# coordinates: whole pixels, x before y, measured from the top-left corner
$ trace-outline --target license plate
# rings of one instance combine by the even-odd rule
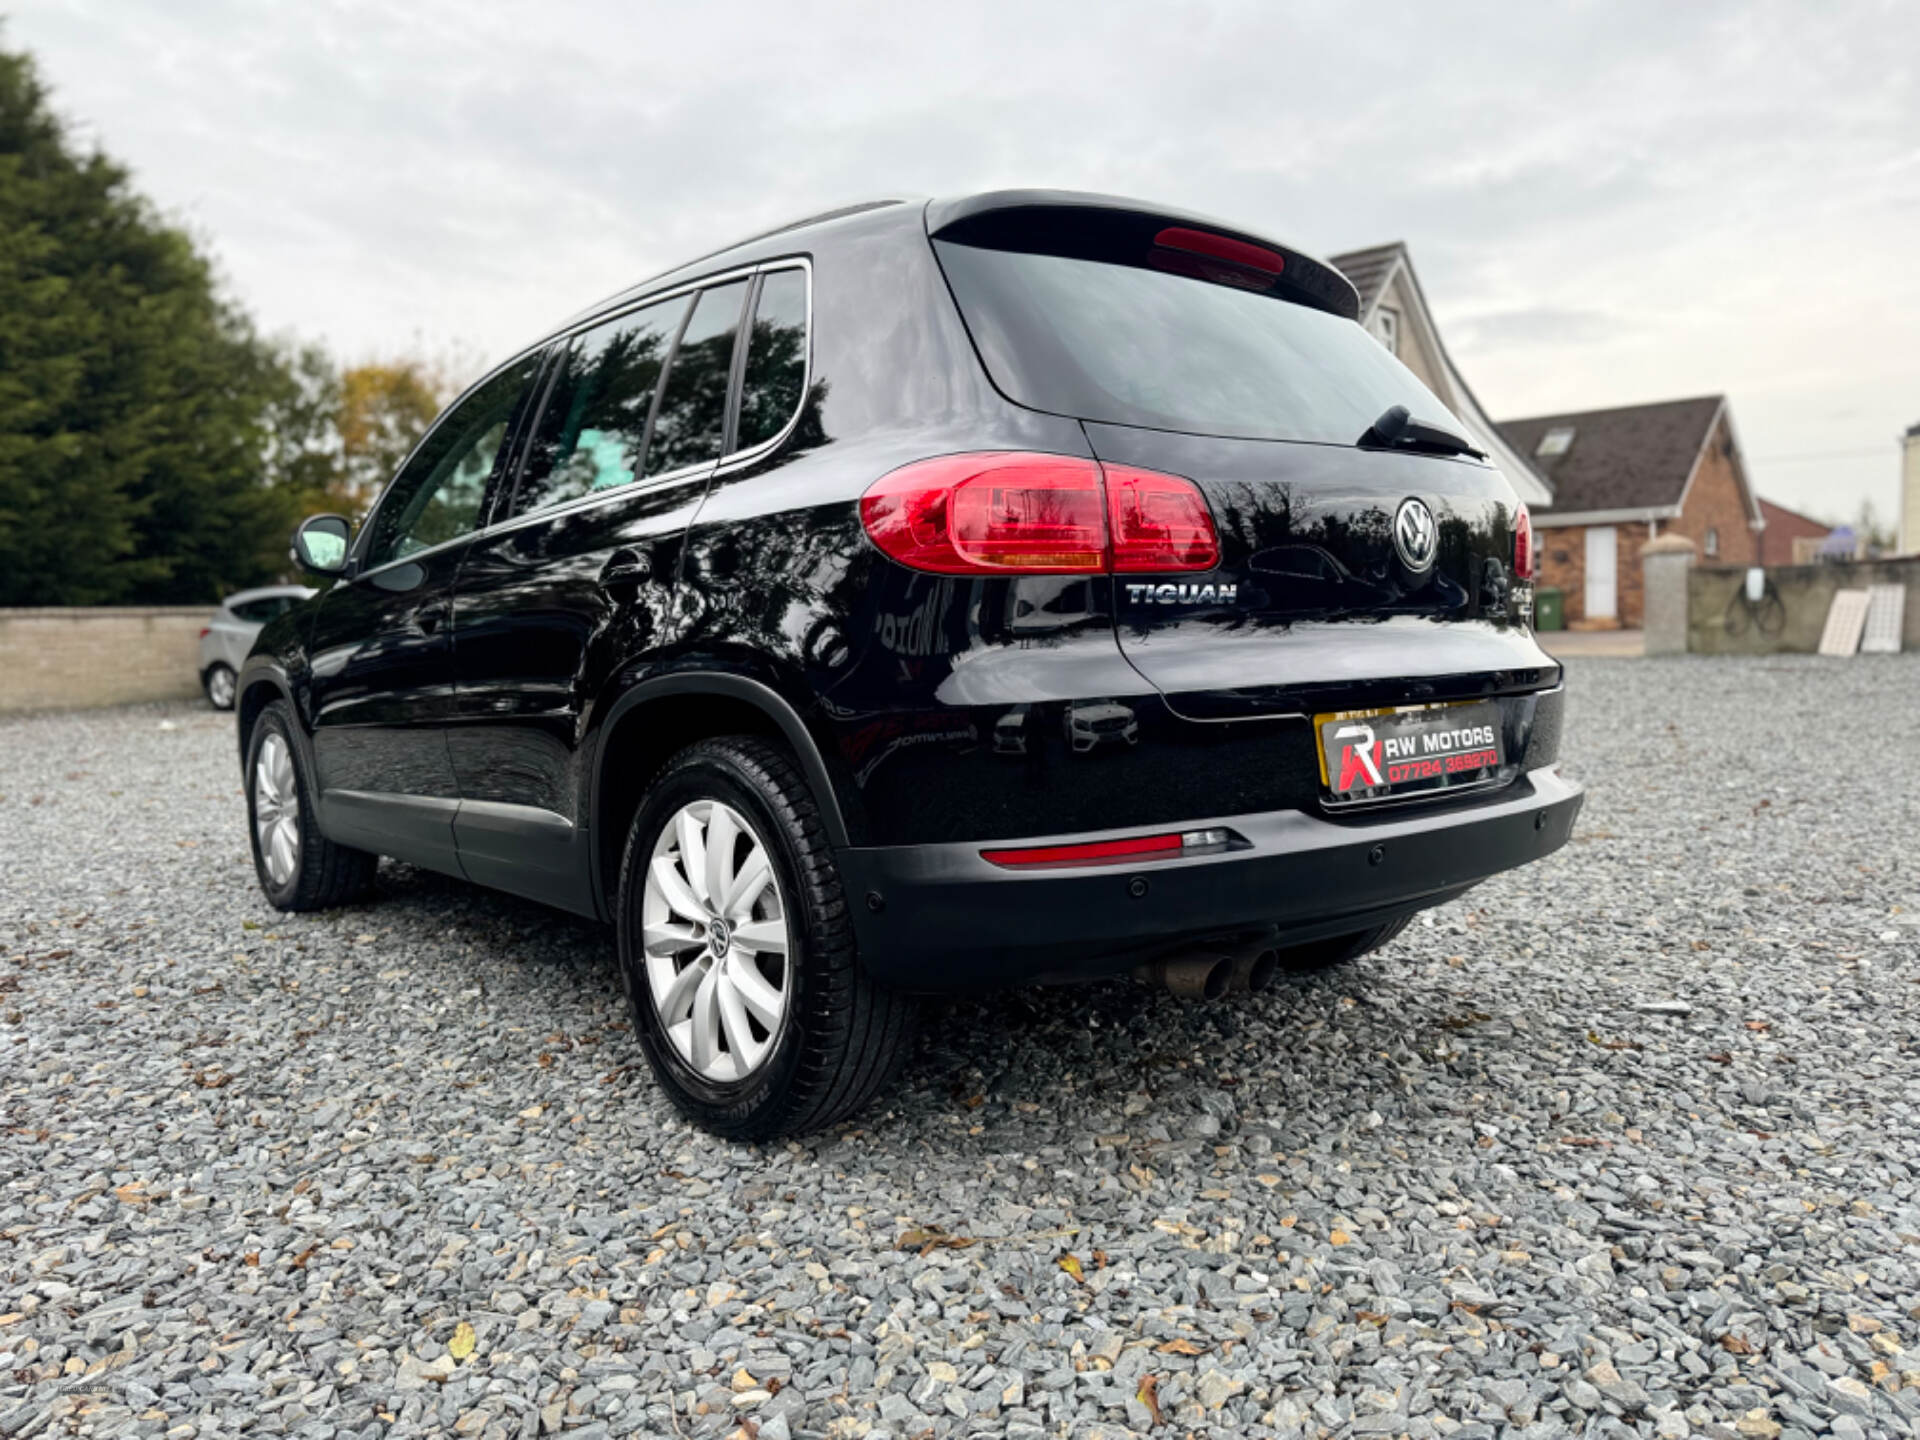
[[[1322,779],[1332,800],[1338,803],[1375,801],[1483,784],[1495,779],[1504,760],[1501,707],[1490,702],[1318,714],[1313,719],[1319,737]]]

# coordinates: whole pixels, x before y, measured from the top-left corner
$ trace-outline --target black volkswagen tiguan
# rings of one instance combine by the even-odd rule
[[[613,923],[639,1041],[666,1092],[696,1122],[739,1138],[801,1132],[854,1112],[888,1083],[921,992],[1141,974],[1189,995],[1258,988],[1274,971],[1328,965],[1380,947],[1416,913],[1565,843],[1583,792],[1557,772],[1562,674],[1531,636],[1533,537],[1516,493],[1429,390],[1358,325],[1355,289],[1330,266],[1262,235],[1140,203],[1054,192],[1002,192],[949,201],[863,204],[754,238],[598,304],[497,367],[442,414],[360,525],[318,515],[295,534],[294,558],[332,585],[265,628],[239,679],[237,714],[258,879],[274,906],[304,911],[363,893],[382,854]]]

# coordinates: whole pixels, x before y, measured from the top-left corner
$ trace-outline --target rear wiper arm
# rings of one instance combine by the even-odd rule
[[[1467,455],[1482,459],[1488,458],[1465,437],[1446,427],[1436,423],[1412,418],[1406,407],[1396,404],[1387,409],[1355,442],[1361,448],[1396,448],[1443,455]]]

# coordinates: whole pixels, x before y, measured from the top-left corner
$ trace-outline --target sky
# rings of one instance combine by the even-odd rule
[[[1900,436],[1920,415],[1920,5],[1717,3],[1222,5],[1036,0],[1014,5],[719,3],[667,6],[589,0],[307,0],[273,5],[250,0],[15,0],[0,43],[32,51],[75,133],[131,166],[144,193],[209,247],[231,292],[267,331],[323,340],[349,362],[420,351],[477,370],[605,294],[756,230],[858,199],[1031,186],[1107,191],[1197,211],[1320,254],[1404,239],[1455,364],[1496,419],[1725,392],[1756,487],[1771,499],[1836,520],[1895,505]]]

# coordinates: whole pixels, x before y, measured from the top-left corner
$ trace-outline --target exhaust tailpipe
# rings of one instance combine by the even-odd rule
[[[1279,959],[1275,950],[1269,948],[1236,957],[1230,965],[1229,987],[1234,993],[1258,994],[1269,988],[1278,976],[1280,968]]]
[[[1228,991],[1234,962],[1216,953],[1158,960],[1137,966],[1133,973],[1137,979],[1165,988],[1169,993],[1184,999],[1218,1000]]]

